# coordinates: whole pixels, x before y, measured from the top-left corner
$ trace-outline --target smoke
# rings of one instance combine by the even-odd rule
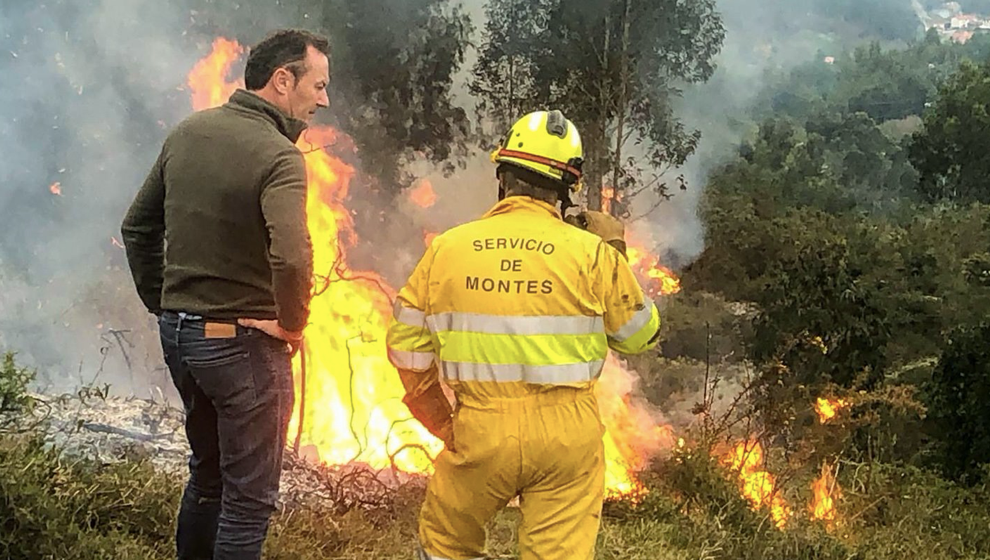
[[[168,386],[152,321],[135,295],[122,249],[115,244],[122,216],[154,160],[168,129],[192,111],[184,84],[187,71],[208,49],[212,35],[195,31],[212,23],[196,20],[196,12],[172,3],[147,0],[65,0],[45,2],[3,2],[0,12],[0,73],[4,78],[0,94],[0,351],[17,351],[19,362],[39,369],[39,382],[57,390],[88,382],[124,384],[141,393],[154,386]],[[274,9],[265,23],[275,24],[280,18]],[[49,185],[59,182],[62,195],[52,194]]]
[[[839,53],[845,49],[867,40],[904,41],[921,31],[910,0],[774,0],[769,2],[756,0],[720,0],[718,4],[727,33],[723,47],[717,58],[718,70],[707,83],[685,87],[675,112],[688,128],[701,131],[702,138],[697,150],[683,168],[674,170],[665,177],[673,197],[661,203],[644,193],[632,205],[630,231],[639,243],[661,255],[663,263],[678,269],[692,262],[704,250],[704,233],[698,208],[709,174],[731,155],[744,137],[753,130],[752,107],[770,82],[798,65]],[[438,207],[420,213],[423,224],[457,224],[477,216],[465,211],[464,201],[482,199],[489,204],[494,201],[494,180],[487,154],[479,152],[468,160],[466,169],[449,178],[423,165],[414,168],[417,175],[426,177],[436,186],[442,200],[445,185],[458,196],[461,203],[453,217]],[[473,114],[474,103],[466,88],[478,50],[468,50],[454,89],[455,100]],[[475,25],[474,46],[479,45],[484,24],[484,1],[473,0],[464,4]],[[686,189],[681,191],[677,177],[684,175]],[[628,146],[627,153],[635,153],[636,146]]]
[[[776,79],[798,65],[839,55],[843,51],[865,41],[878,40],[893,44],[902,44],[921,33],[921,27],[910,0],[868,0],[861,2],[838,0],[719,0],[718,5],[726,30],[724,45],[717,59],[717,70],[709,82],[685,87],[675,112],[689,129],[699,130],[702,136],[696,152],[683,167],[670,174],[670,180],[682,173],[686,181],[686,190],[672,189],[673,196],[632,226],[633,231],[653,245],[667,264],[676,268],[692,262],[704,250],[704,233],[698,209],[710,173],[732,156],[742,140],[754,130],[753,108],[760,95]],[[650,210],[656,203],[655,199],[640,197],[632,211],[634,217]]]
[[[184,78],[194,63],[208,52],[211,41],[221,33],[249,45],[273,28],[311,22],[302,2],[273,2],[242,7],[236,0],[179,0],[173,3],[142,0],[57,0],[40,3],[7,1],[0,4],[0,73],[5,77],[0,93],[0,350],[17,350],[21,363],[38,368],[41,382],[59,388],[92,381],[120,384],[141,394],[153,386],[171,387],[162,366],[155,328],[134,293],[122,250],[114,244],[121,218],[151,164],[168,130],[192,111]],[[678,110],[687,125],[704,133],[697,153],[683,170],[689,186],[631,227],[673,267],[688,263],[703,250],[703,232],[696,210],[708,173],[727,156],[751,126],[744,116],[770,74],[841,48],[851,37],[835,31],[835,19],[821,16],[825,0],[723,0],[720,5],[728,32],[716,75],[706,84],[688,89]],[[487,154],[478,151],[457,174],[447,177],[425,162],[413,161],[407,168],[431,181],[439,197],[436,205],[426,210],[399,200],[400,228],[384,217],[382,231],[368,239],[373,243],[416,238],[476,218],[495,201],[495,181]],[[465,88],[477,52],[469,47],[454,90],[454,101],[473,115],[473,101]],[[399,285],[418,254],[392,259],[389,280]],[[474,46],[479,43],[484,1],[472,0],[463,5],[475,25]],[[633,210],[634,216],[649,209],[655,201],[643,200]],[[901,0],[873,0],[864,4],[894,4]],[[49,187],[58,181],[62,195],[53,194]],[[381,201],[363,203],[381,210]]]

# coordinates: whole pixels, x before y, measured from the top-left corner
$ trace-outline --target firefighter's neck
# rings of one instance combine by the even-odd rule
[[[512,187],[508,188],[505,186],[504,182],[500,181],[499,188],[499,201],[512,196],[525,196],[548,204],[557,208],[561,201],[556,193],[550,190],[518,183]]]

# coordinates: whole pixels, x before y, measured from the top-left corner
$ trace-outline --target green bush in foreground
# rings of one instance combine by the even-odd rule
[[[34,378],[33,371],[16,366],[13,352],[6,352],[0,361],[0,431],[14,422],[17,418],[30,410],[33,401],[27,393],[27,388]]]
[[[925,560],[985,560],[990,549],[990,493],[985,482],[965,488],[921,469],[876,463],[842,462],[838,473],[842,492],[836,503],[838,519],[829,526],[808,519],[808,469],[784,475],[784,496],[794,512],[785,530],[777,530],[764,511],[753,511],[718,461],[702,451],[688,449],[674,454],[643,475],[650,493],[636,506],[627,502],[606,503],[596,559],[603,560],[900,560],[921,551]],[[0,434],[0,558],[14,560],[169,560],[174,557],[174,523],[183,481],[181,476],[164,474],[142,460],[103,465],[91,461],[67,459],[45,445],[41,434]],[[276,514],[265,548],[265,558],[273,560],[380,559],[410,559],[416,536],[416,519],[423,494],[422,485],[412,485],[389,491],[374,509],[351,508],[320,500]],[[510,508],[499,515],[489,526],[489,549],[494,558],[515,558],[519,510]],[[8,355],[0,374],[12,403],[24,394],[26,374]]]
[[[56,451],[45,448],[37,435],[0,438],[0,558],[32,560],[37,559],[145,559],[168,558],[171,551],[172,517],[178,503],[178,481],[154,471],[150,465],[142,463],[124,463],[108,466],[64,460]]]
[[[753,512],[717,462],[700,454],[667,460],[646,476],[651,491],[640,504],[607,503],[596,558],[603,560],[731,559],[736,560],[898,560],[923,549],[926,560],[983,559],[990,548],[990,504],[986,487],[962,488],[918,469],[887,466],[845,465],[839,473],[844,493],[837,503],[839,521],[831,527],[809,520],[804,508],[808,495],[787,495],[795,514],[784,531],[775,528],[764,512]],[[173,558],[174,517],[181,491],[181,478],[154,471],[149,463],[129,462],[106,466],[84,461],[69,461],[44,447],[37,436],[0,437],[0,558],[19,560],[79,559],[161,560]],[[276,514],[266,546],[266,558],[281,560],[316,560],[353,558],[404,559],[411,555],[422,488],[396,490],[387,509],[333,513],[329,505],[302,507]],[[510,558],[518,554],[515,542],[519,510],[508,508],[489,527],[491,553],[497,558]]]

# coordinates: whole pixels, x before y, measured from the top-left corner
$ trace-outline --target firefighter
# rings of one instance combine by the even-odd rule
[[[625,233],[620,222],[602,213],[584,214],[587,231],[564,222],[558,204],[566,207],[580,187],[582,146],[577,128],[557,110],[530,113],[515,123],[491,158],[496,165],[500,201],[480,219],[449,230],[435,238],[397,298],[387,340],[390,360],[397,367],[407,393],[404,401],[414,416],[447,445],[436,461],[419,521],[419,558],[459,560],[484,557],[486,523],[514,497],[520,497],[519,547],[522,559],[592,559],[599,526],[604,490],[603,426],[593,388],[610,348],[625,353],[640,353],[656,345],[660,320],[653,302],[644,295],[618,245]],[[453,410],[443,391],[440,376],[456,396]]]

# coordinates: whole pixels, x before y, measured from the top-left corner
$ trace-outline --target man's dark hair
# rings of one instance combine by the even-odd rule
[[[501,180],[500,186],[504,189],[503,196],[528,196],[553,205],[569,196],[568,186],[561,181],[555,180],[530,170],[513,165],[503,164],[499,165],[496,171]]]
[[[311,46],[329,58],[330,54],[330,44],[328,38],[300,29],[288,29],[275,31],[251,49],[246,65],[245,74],[245,85],[247,90],[254,91],[264,88],[276,70],[281,67],[286,67],[297,79],[305,73],[305,60],[307,48]]]

